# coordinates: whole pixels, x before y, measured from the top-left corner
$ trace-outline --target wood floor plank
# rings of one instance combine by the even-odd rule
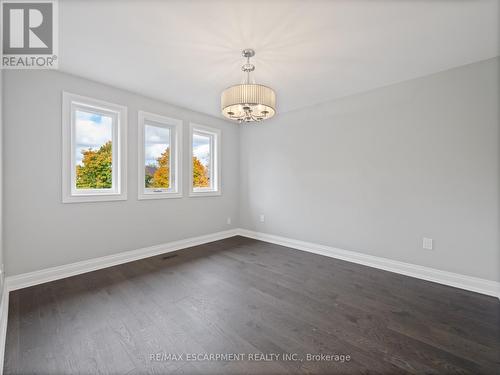
[[[376,269],[241,237],[223,240],[11,292],[4,369],[5,374],[332,374],[496,374],[500,372],[500,304],[497,299]],[[187,354],[218,354],[239,353],[244,360],[187,360]],[[349,354],[351,361],[305,360],[308,354]],[[258,354],[294,354],[296,359],[256,360]],[[164,356],[169,354],[183,355],[182,359]]]

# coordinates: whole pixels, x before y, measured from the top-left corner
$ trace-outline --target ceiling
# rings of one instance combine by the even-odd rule
[[[499,30],[499,0],[423,0],[275,1],[201,0],[185,1],[60,0],[60,70],[122,88],[177,105],[220,117],[220,93],[225,87],[241,82],[242,48],[255,48],[255,81],[275,88],[278,99],[278,114],[334,99],[500,55]]]

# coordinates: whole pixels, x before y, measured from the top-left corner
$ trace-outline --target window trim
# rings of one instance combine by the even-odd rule
[[[203,125],[192,123],[190,123],[189,152],[189,196],[192,197],[214,196],[218,196],[222,195],[221,186],[221,130]],[[193,156],[193,148],[192,146],[194,133],[204,133],[213,137],[211,146],[212,152],[214,156],[211,159],[212,166],[211,171],[213,174],[211,178],[214,183],[214,188],[210,189],[194,190],[193,185],[193,164],[192,160]]]
[[[138,200],[155,199],[180,198],[183,196],[182,189],[182,144],[183,122],[182,120],[172,118],[156,114],[143,111],[139,111],[138,116]],[[145,127],[148,121],[155,123],[166,128],[170,128],[174,134],[170,133],[170,140],[171,154],[170,162],[174,164],[174,188],[164,189],[160,189],[163,191],[153,192],[147,192],[144,185],[145,177],[145,143]]]
[[[127,107],[112,103],[63,91],[62,96],[62,203],[71,203],[108,201],[127,200],[127,162],[126,157],[127,139]],[[76,188],[75,157],[74,151],[75,141],[75,113],[77,109],[81,109],[113,117],[113,123],[112,137],[113,147],[113,183],[115,186],[111,189],[82,189],[78,192]]]

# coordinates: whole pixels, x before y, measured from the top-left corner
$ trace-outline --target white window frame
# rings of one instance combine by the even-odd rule
[[[221,130],[203,125],[192,123],[190,123],[189,152],[189,197],[218,196],[222,194],[221,187]],[[211,169],[210,167],[211,174],[210,178],[212,182],[212,188],[201,188],[193,189],[193,182],[193,134],[195,133],[200,133],[204,135],[209,135],[211,138]]]
[[[67,92],[63,92],[62,100],[62,203],[92,202],[127,200],[126,170],[127,162],[126,158],[127,134],[127,107]],[[77,109],[112,117],[113,121],[112,137],[113,187],[109,189],[76,189],[75,152],[75,113]]]
[[[182,198],[182,136],[183,124],[182,120],[167,117],[143,111],[139,111],[138,118],[138,150],[139,154],[138,161],[138,200],[149,199]],[[168,128],[170,131],[170,179],[171,185],[168,189],[154,188],[145,188],[145,126],[149,123],[154,126]]]

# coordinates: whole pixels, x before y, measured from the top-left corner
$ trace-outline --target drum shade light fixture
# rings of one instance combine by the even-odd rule
[[[241,53],[246,59],[246,63],[241,67],[242,71],[246,73],[245,83],[232,86],[224,90],[221,95],[221,109],[224,116],[239,123],[246,122],[259,122],[270,118],[276,114],[276,96],[274,90],[266,86],[251,82],[250,75],[255,69],[254,65],[250,63],[250,58],[255,55],[255,51],[251,49],[246,49]]]

